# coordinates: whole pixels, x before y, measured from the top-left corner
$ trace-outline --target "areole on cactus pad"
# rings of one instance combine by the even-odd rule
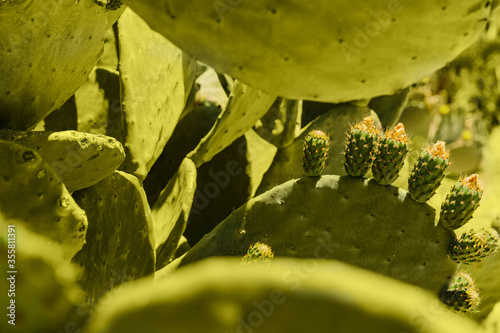
[[[125,0],[124,2],[148,22],[151,27],[161,33],[189,54],[222,72],[264,91],[291,99],[304,99],[328,102],[339,102],[392,94],[444,66],[474,42],[485,27],[490,13],[491,1],[442,1],[374,0],[370,1],[352,0],[329,1],[325,0],[304,1],[296,0],[283,1],[255,0],[251,1],[235,0],[218,0],[214,1],[196,0]]]

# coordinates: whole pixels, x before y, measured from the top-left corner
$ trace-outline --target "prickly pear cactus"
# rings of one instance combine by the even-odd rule
[[[462,234],[460,238],[453,241],[450,247],[450,251],[449,255],[452,260],[458,263],[462,263],[468,265],[480,262],[486,257],[490,255],[496,251],[498,247],[498,232],[494,229],[488,229],[475,232],[471,231],[467,233]]]
[[[400,123],[391,130],[386,132],[384,137],[381,138],[377,146],[375,156],[372,166],[373,177],[379,184],[386,185],[393,183],[398,177],[404,163],[405,158],[409,150],[407,145],[408,143],[408,139],[403,124]]]
[[[346,146],[344,153],[344,167],[347,174],[354,177],[362,177],[370,170],[375,154],[374,149],[378,144],[379,136],[379,132],[373,123],[373,116],[364,117],[363,121],[358,123],[351,127],[347,135]]]
[[[84,246],[88,224],[86,213],[76,203],[58,177],[56,173],[42,158],[36,151],[14,143],[0,140],[0,212],[4,214],[6,218],[19,219],[29,229],[42,235],[63,246],[65,256],[69,259]]]
[[[304,170],[308,176],[316,177],[321,175],[325,167],[326,160],[328,157],[328,152],[330,144],[330,139],[327,134],[320,130],[311,130],[306,136],[304,141],[303,150],[304,154],[303,161],[303,166]]]
[[[85,304],[84,308],[93,310],[97,301],[112,288],[128,281],[146,276],[153,273],[155,269],[155,253],[151,212],[147,202],[146,197],[139,180],[133,176],[116,170],[113,174],[91,187],[74,193],[75,200],[87,212],[89,219],[89,226],[86,245],[73,257],[73,262],[83,268],[78,280],[86,294]]]
[[[466,224],[471,219],[474,212],[479,206],[480,201],[483,192],[482,187],[477,174],[473,174],[459,180],[453,187],[443,203],[441,207],[440,222],[445,228],[452,230],[457,229]]]
[[[326,175],[319,178],[307,177],[286,182],[251,200],[234,212],[192,248],[185,256],[181,266],[212,256],[243,256],[250,245],[258,241],[266,243],[272,248],[276,256],[327,258],[340,260],[413,284],[438,292],[455,271],[457,265],[448,258],[449,245],[454,237],[453,233],[439,225],[435,226],[435,210],[427,205],[418,203],[411,199],[406,191],[390,186],[382,186],[371,180],[343,176]]]
[[[260,333],[283,332],[313,332],[320,333],[333,332],[356,333],[362,332],[385,333],[475,333],[479,326],[471,319],[451,312],[438,301],[437,297],[419,288],[336,261],[306,260],[274,258],[270,265],[253,265],[238,269],[240,259],[226,259],[207,260],[155,280],[154,285],[144,281],[138,281],[123,288],[121,292],[100,308],[87,332],[91,333],[148,331],[152,333],[169,332],[251,332]],[[188,320],[185,314],[197,313],[196,320]]]
[[[25,129],[32,128],[48,114],[62,105],[85,81],[100,57],[103,45],[103,38],[107,30],[116,20],[124,8],[109,14],[106,9],[96,4],[95,0],[64,0],[56,1],[34,0],[0,2],[0,30],[5,32],[0,42],[0,78],[0,128]]]
[[[42,157],[56,172],[58,176],[67,188],[70,193],[93,185],[110,175],[118,168],[125,158],[124,150],[121,144],[114,138],[102,135],[96,135],[74,131],[53,132],[39,131],[24,131],[0,130],[0,139],[8,140],[32,149],[36,150]]]
[[[466,273],[461,271],[456,274],[452,279],[448,287],[441,292],[440,299],[447,305],[459,312],[474,312],[477,308],[480,302],[480,296],[472,277]]]
[[[228,146],[252,127],[269,109],[276,99],[275,95],[268,94],[240,82],[236,82],[225,110],[220,115],[213,127],[192,152],[187,155],[192,159],[198,167],[204,163],[209,161],[218,153]]]
[[[135,13],[128,8],[117,22],[118,36],[121,97],[121,109],[123,117],[122,137],[126,154],[126,158],[120,169],[143,180],[160,154],[171,135],[183,109],[194,79],[195,61],[189,57],[165,38],[154,31]]]
[[[59,245],[55,244],[48,239],[36,233],[29,231],[21,220],[7,219],[0,213],[0,251],[5,254],[0,259],[0,265],[5,269],[4,276],[0,281],[0,286],[5,293],[2,298],[3,318],[0,322],[0,331],[5,332],[57,332],[68,323],[65,319],[71,307],[77,305],[82,299],[82,293],[76,284],[77,269],[62,254],[66,251]]]
[[[425,202],[433,196],[440,185],[446,169],[450,163],[449,152],[445,147],[445,142],[439,141],[426,149],[419,157],[408,180],[408,191],[413,199],[419,202]]]
[[[310,130],[318,128],[329,134],[331,142],[329,152],[329,157],[326,161],[324,174],[344,174],[343,159],[342,153],[345,147],[345,134],[352,124],[370,115],[370,110],[366,107],[361,107],[348,104],[332,105],[326,104],[321,106],[325,108],[324,113],[306,126],[290,145],[278,150],[271,165],[265,174],[259,187],[256,193],[261,194],[275,186],[294,178],[300,178],[305,174],[302,166],[303,158],[303,145],[305,137]]]
[[[483,0],[473,3],[469,1],[437,2],[433,0],[405,2],[380,0],[366,1],[341,0],[334,3],[328,0],[317,0],[308,3],[298,0],[284,2],[263,0],[249,2],[237,1],[212,1],[198,0],[187,2],[180,0],[124,0],[157,31],[163,34],[188,53],[219,71],[265,91],[291,99],[315,100],[335,103],[392,94],[444,66],[473,43],[484,29],[490,13],[491,1]],[[305,30],[304,22],[311,22]]]
[[[179,241],[186,228],[196,188],[196,179],[197,172],[193,161],[185,157],[177,172],[160,194],[159,198],[151,208],[155,242],[157,270],[170,263],[176,252]]]

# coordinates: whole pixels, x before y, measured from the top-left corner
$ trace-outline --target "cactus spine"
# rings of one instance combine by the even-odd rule
[[[312,130],[306,135],[303,147],[304,156],[303,159],[303,166],[304,170],[308,176],[320,176],[325,167],[325,165],[330,144],[330,140],[327,134],[320,130]]]
[[[392,183],[396,180],[404,162],[405,157],[409,151],[407,146],[408,140],[403,123],[399,123],[391,130],[386,132],[384,137],[380,141],[372,167],[373,177],[379,183],[383,185],[388,185]]]
[[[468,264],[474,264],[482,261],[483,259],[496,251],[498,247],[498,238],[499,236],[497,231],[493,229],[487,229],[477,232],[471,232],[462,234],[462,236],[451,243],[449,255],[452,260],[458,263]]]
[[[378,131],[373,124],[373,116],[364,117],[363,121],[356,124],[352,127],[347,135],[347,140],[344,155],[345,158],[344,163],[344,167],[347,174],[354,177],[362,177],[367,173],[371,166],[374,158],[374,149],[379,139],[379,135]]]
[[[450,163],[449,156],[449,152],[445,147],[445,142],[439,141],[427,148],[420,156],[416,164],[415,165],[408,181],[408,191],[413,199],[419,202],[425,202],[431,198],[435,193],[441,182],[444,176],[444,172]]]
[[[459,312],[472,312],[476,310],[480,302],[480,297],[473,279],[466,272],[458,272],[452,279],[448,288],[442,291],[440,295],[441,301],[455,310]]]
[[[474,212],[478,208],[483,191],[477,174],[473,174],[471,175],[460,179],[458,183],[454,185],[450,192],[447,196],[441,207],[440,220],[444,227],[450,230],[456,229],[466,224],[471,219]]]

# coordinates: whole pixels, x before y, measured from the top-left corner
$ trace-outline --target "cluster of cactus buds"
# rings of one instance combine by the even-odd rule
[[[496,251],[498,247],[498,233],[495,229],[486,229],[476,232],[472,232],[465,233],[458,239],[454,240],[450,246],[449,257],[454,261],[458,263],[468,264],[474,264],[482,261],[483,259]]]
[[[405,158],[409,150],[407,145],[408,143],[408,138],[402,123],[398,123],[393,129],[386,132],[384,137],[380,139],[372,167],[373,178],[380,184],[384,185],[388,185],[394,182],[397,178],[403,166]]]
[[[441,292],[440,297],[441,301],[455,310],[459,312],[472,312],[476,310],[480,302],[480,297],[473,279],[466,272],[458,272],[452,279],[449,286]]]
[[[303,149],[304,154],[303,161],[303,168],[307,175],[313,177],[320,176],[324,169],[330,144],[330,139],[327,134],[320,130],[311,130],[307,135],[304,142]]]
[[[450,163],[449,152],[445,147],[445,142],[439,141],[427,148],[420,156],[412,171],[408,181],[408,190],[411,197],[418,202],[425,202],[431,198],[435,193],[445,175],[444,172]]]
[[[362,177],[370,170],[374,157],[374,150],[379,139],[379,132],[373,123],[373,116],[364,117],[363,121],[358,123],[351,127],[349,132],[347,135],[347,140],[344,155],[345,158],[344,163],[344,167],[347,174],[354,177]]]
[[[274,253],[269,245],[261,242],[257,242],[254,244],[250,245],[246,255],[242,259],[242,264],[245,264],[257,261],[260,262],[269,263],[272,258],[274,257]]]
[[[471,219],[474,212],[478,207],[483,192],[482,187],[477,174],[473,174],[469,176],[461,178],[453,187],[441,206],[440,221],[444,227],[450,230],[454,230],[459,228],[467,223]]]

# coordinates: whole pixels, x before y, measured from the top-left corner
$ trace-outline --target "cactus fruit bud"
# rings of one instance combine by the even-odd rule
[[[270,246],[264,243],[260,242],[256,242],[255,244],[250,245],[246,255],[242,258],[242,264],[244,264],[256,261],[263,262],[268,262],[275,256]]]
[[[412,171],[408,181],[408,190],[411,197],[418,202],[425,202],[433,196],[440,185],[443,178],[445,170],[450,163],[449,156],[449,152],[445,147],[445,142],[439,141],[427,148],[420,156]]]
[[[450,192],[447,196],[441,207],[440,221],[445,228],[452,230],[456,229],[466,224],[471,219],[474,212],[478,208],[483,191],[477,174],[473,174],[468,177],[461,178],[458,183],[454,185]]]
[[[373,116],[369,116],[364,118],[362,122],[358,123],[352,127],[347,135],[347,140],[344,155],[344,167],[347,174],[354,177],[363,177],[371,167],[374,157],[374,149],[379,139],[379,134],[373,123]]]
[[[374,161],[373,160],[372,171],[374,179],[379,183],[383,185],[387,185],[393,183],[397,178],[400,171],[403,166],[405,158],[408,152],[408,146],[407,148],[408,138],[402,123],[398,123],[392,130],[386,132],[384,137],[380,140]]]
[[[468,264],[474,264],[482,261],[482,259],[488,256],[496,251],[498,247],[498,232],[494,229],[485,229],[475,233],[471,232],[462,234],[460,238],[455,240],[450,244],[449,257],[454,261],[458,263]]]
[[[441,301],[455,310],[461,312],[472,312],[476,310],[480,302],[480,298],[473,279],[465,272],[459,272],[453,277],[449,287],[441,292],[440,297]]]
[[[303,147],[304,156],[303,159],[303,166],[304,170],[308,176],[320,176],[325,167],[325,163],[327,158],[327,153],[329,149],[330,143],[329,136],[320,130],[312,130],[306,135],[305,140]]]

